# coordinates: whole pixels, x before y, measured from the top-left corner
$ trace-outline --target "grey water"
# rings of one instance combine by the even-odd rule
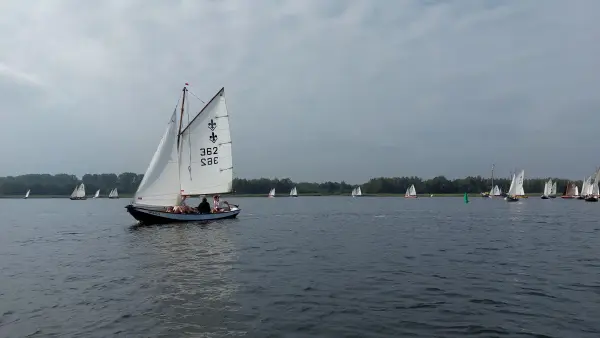
[[[0,200],[0,337],[400,337],[600,337],[600,245],[599,232],[600,204],[573,200],[541,200],[535,197],[515,203],[474,197],[468,205],[460,198],[377,198],[326,197],[228,198],[244,209],[239,219],[203,224],[137,227],[124,208],[127,199],[72,201],[65,199]]]

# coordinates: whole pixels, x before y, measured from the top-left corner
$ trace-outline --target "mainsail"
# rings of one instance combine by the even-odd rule
[[[276,192],[275,188],[272,188],[269,193],[268,196],[269,197],[273,197],[275,196],[275,192]]]
[[[552,193],[552,187],[553,183],[551,179],[549,179],[549,180],[545,182],[543,193],[543,196],[549,197]]]
[[[515,179],[516,187],[516,192],[515,196],[524,196],[525,194],[523,186],[524,180],[524,170],[521,170]]]
[[[296,196],[298,195],[297,190],[297,188],[295,187],[293,187],[290,192],[290,196]]]
[[[85,196],[85,187],[84,183],[81,183],[76,189],[75,193],[75,197],[80,198],[86,197]]]
[[[98,189],[95,194],[93,198],[98,198],[100,193],[100,190]]]
[[[512,177],[510,186],[507,194],[510,196],[515,196],[517,195],[517,191],[516,176],[517,175],[513,174]]]
[[[203,195],[227,193],[232,192],[233,172],[231,139],[227,108],[223,87],[186,127],[181,133],[179,176],[182,195]]]
[[[557,193],[557,182],[553,182],[550,196],[551,196],[555,197]]]

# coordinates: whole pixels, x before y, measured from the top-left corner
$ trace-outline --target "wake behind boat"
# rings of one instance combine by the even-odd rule
[[[160,224],[176,222],[193,222],[235,218],[242,210],[236,206],[226,209],[214,210],[210,213],[185,212],[179,213],[172,207],[181,205],[184,196],[216,195],[231,192],[233,183],[233,168],[230,131],[224,88],[220,89],[217,93],[191,121],[182,131],[182,126],[187,88],[187,83],[183,90],[179,123],[177,119],[177,106],[173,112],[169,122],[157,149],[135,194],[133,203],[126,206],[127,211],[137,220],[145,224]]]

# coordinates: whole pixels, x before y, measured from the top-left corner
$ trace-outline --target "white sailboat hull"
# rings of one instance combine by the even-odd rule
[[[207,214],[200,214],[196,213],[190,214],[184,214],[172,213],[141,207],[142,206],[127,205],[125,208],[135,219],[144,224],[163,224],[185,222],[195,222],[210,221],[235,218],[242,210],[238,208],[232,208],[232,211]]]

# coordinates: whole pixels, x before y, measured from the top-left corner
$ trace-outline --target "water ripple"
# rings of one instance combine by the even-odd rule
[[[109,336],[294,337],[599,337],[600,263],[596,248],[600,247],[597,224],[600,210],[583,203],[532,199],[515,204],[475,199],[466,206],[460,199],[443,198],[408,201],[401,198],[307,198],[239,199],[247,213],[236,220],[215,223],[144,227],[132,226],[120,200],[91,200],[76,204],[67,200],[2,200],[3,234],[0,238],[0,332],[1,337],[105,337]]]

